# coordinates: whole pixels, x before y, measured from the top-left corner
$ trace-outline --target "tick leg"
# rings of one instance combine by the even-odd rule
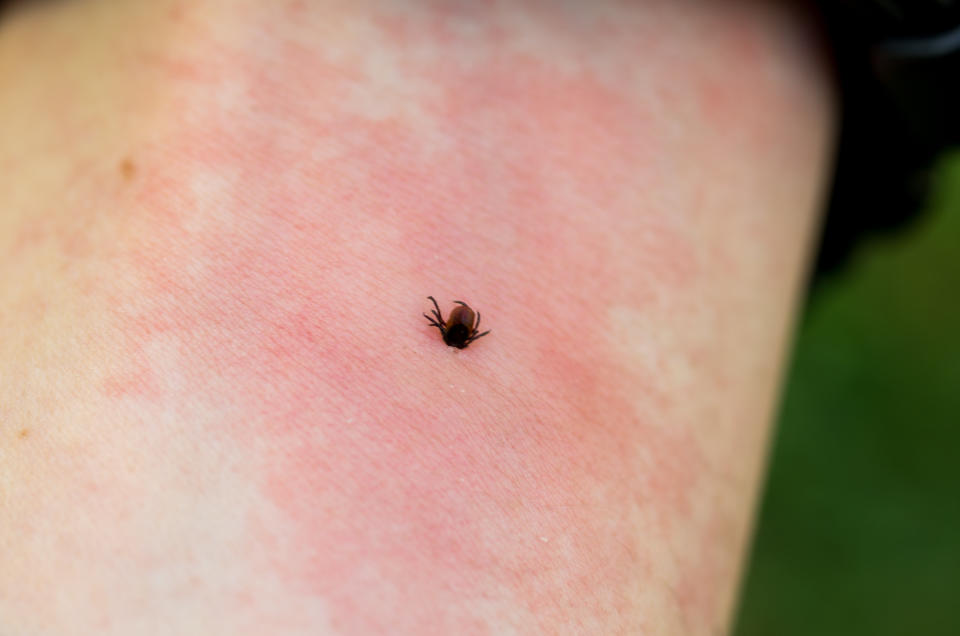
[[[473,332],[476,333],[478,330],[481,318],[481,315],[479,311],[477,313],[477,318],[476,322],[474,326]]]
[[[454,304],[459,304],[461,305],[469,308],[469,305],[462,301],[456,300],[452,302],[456,303]]]
[[[444,329],[442,324],[438,322],[426,314],[423,314],[423,317],[430,321],[430,326],[435,327],[440,330],[440,335],[446,337],[447,333],[446,329]]]
[[[473,342],[473,341],[482,337],[490,333],[490,330],[489,330],[479,334],[471,336],[467,341],[467,343]]]
[[[438,322],[442,324],[444,321],[440,310],[436,300],[431,296],[426,297],[431,300],[436,308],[433,311],[433,312]]]

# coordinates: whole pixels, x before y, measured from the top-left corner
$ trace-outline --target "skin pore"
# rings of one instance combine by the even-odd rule
[[[833,114],[826,69],[804,15],[789,4],[757,2],[332,2],[228,0],[79,0],[16,10],[0,23],[0,456],[0,634],[716,634],[729,623],[795,302],[802,283],[829,156]],[[461,351],[447,346],[423,317],[430,294],[447,314],[459,298],[481,312],[488,335]]]

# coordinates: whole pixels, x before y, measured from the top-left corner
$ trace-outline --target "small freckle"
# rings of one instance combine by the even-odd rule
[[[129,181],[135,176],[137,168],[133,161],[129,158],[125,158],[120,164],[119,169],[121,174],[124,179]]]
[[[29,436],[29,430],[25,428],[19,431],[18,436],[20,439],[24,439]]]

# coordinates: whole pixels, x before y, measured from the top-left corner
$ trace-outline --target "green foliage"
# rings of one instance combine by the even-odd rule
[[[737,636],[892,635],[956,636],[960,631],[960,328],[960,159],[960,155],[942,162],[931,211],[911,230],[864,245],[843,276],[827,282],[814,296],[799,333],[736,631]]]

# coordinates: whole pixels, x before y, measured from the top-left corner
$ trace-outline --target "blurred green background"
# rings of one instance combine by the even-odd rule
[[[798,333],[736,627],[736,636],[887,635],[960,636],[960,154],[939,163],[929,212],[904,231],[866,240],[843,271],[822,282],[812,295]]]

